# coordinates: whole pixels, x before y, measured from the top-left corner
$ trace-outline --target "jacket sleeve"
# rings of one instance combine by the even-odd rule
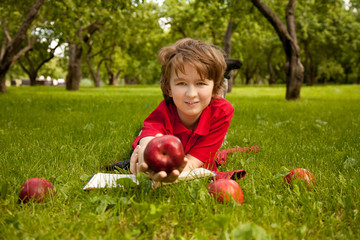
[[[139,134],[134,140],[132,145],[133,149],[135,148],[138,143],[142,138],[150,136],[154,136],[159,133],[164,134],[162,135],[169,134],[167,129],[171,126],[170,121],[168,115],[168,110],[164,101],[162,101],[156,109],[144,120],[144,124]]]

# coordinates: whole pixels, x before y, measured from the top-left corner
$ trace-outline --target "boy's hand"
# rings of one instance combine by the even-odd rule
[[[178,169],[174,169],[170,174],[166,174],[168,173],[164,171],[156,172],[152,171],[145,162],[139,165],[139,171],[144,172],[153,180],[159,182],[173,182],[177,179],[184,168],[186,166],[187,162],[186,157],[184,160],[184,164]]]
[[[130,162],[130,170],[133,174],[137,175],[140,172],[144,172],[153,180],[159,182],[174,182],[179,176],[187,164],[187,159],[185,156],[184,163],[178,169],[174,169],[170,174],[168,174],[164,171],[156,172],[152,171],[149,167],[148,164],[145,163],[143,159],[143,153],[146,146],[149,141],[146,141],[146,144],[141,144],[136,147],[131,157]],[[158,137],[162,136],[162,134],[158,134],[154,137]]]

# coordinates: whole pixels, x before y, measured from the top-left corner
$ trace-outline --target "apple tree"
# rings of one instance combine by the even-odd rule
[[[297,42],[295,22],[295,8],[296,0],[289,0],[285,11],[286,27],[276,13],[268,6],[260,0],[251,0],[255,7],[260,11],[273,27],[277,33],[282,43],[285,52],[286,58],[285,70],[286,76],[286,100],[295,100],[300,98],[300,94],[301,86],[303,81],[304,73],[304,68],[301,62],[300,55],[300,48],[298,42]]]
[[[36,0],[35,3],[28,1],[22,1],[15,3],[11,1],[4,0],[0,8],[0,19],[3,31],[0,34],[1,45],[0,56],[0,93],[6,93],[6,74],[14,63],[19,58],[33,47],[33,39],[28,35],[28,31],[31,27],[33,22],[36,18],[42,5],[44,4],[45,0]],[[27,44],[23,48],[22,44],[27,37]],[[23,5],[27,6],[25,11]],[[13,29],[17,29],[16,33]]]

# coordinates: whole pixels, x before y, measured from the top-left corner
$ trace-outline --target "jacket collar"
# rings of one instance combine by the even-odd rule
[[[200,135],[205,135],[209,134],[210,128],[211,113],[212,113],[210,104],[203,111],[201,115],[198,123],[194,131],[195,134]],[[174,134],[178,134],[184,132],[192,132],[192,130],[187,129],[181,122],[177,112],[176,106],[172,104],[172,113],[173,111],[175,117],[174,121],[174,125],[173,130],[174,128]]]

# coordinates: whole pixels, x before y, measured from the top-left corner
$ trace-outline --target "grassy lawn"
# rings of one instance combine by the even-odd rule
[[[164,186],[150,191],[146,184],[127,190],[120,189],[85,191],[81,189],[93,174],[101,171],[101,165],[128,158],[131,144],[144,119],[158,104],[162,97],[158,86],[146,87],[84,88],[76,92],[69,92],[60,87],[8,87],[8,93],[0,96],[0,239],[360,239],[360,85],[343,86],[302,87],[302,101],[285,102],[285,87],[237,87],[226,97],[234,106],[235,112],[224,147],[261,146],[258,153],[237,153],[228,158],[226,165],[218,169],[224,172],[242,168],[247,171],[246,177],[238,182],[244,193],[244,204],[217,204],[207,193],[208,182],[204,179]],[[41,204],[31,203],[24,205],[18,203],[18,193],[25,180],[34,177],[44,177],[54,184],[56,195],[52,200]],[[316,178],[316,187],[308,191],[302,183],[290,189],[284,185],[283,177],[288,170],[301,167],[310,170]]]

